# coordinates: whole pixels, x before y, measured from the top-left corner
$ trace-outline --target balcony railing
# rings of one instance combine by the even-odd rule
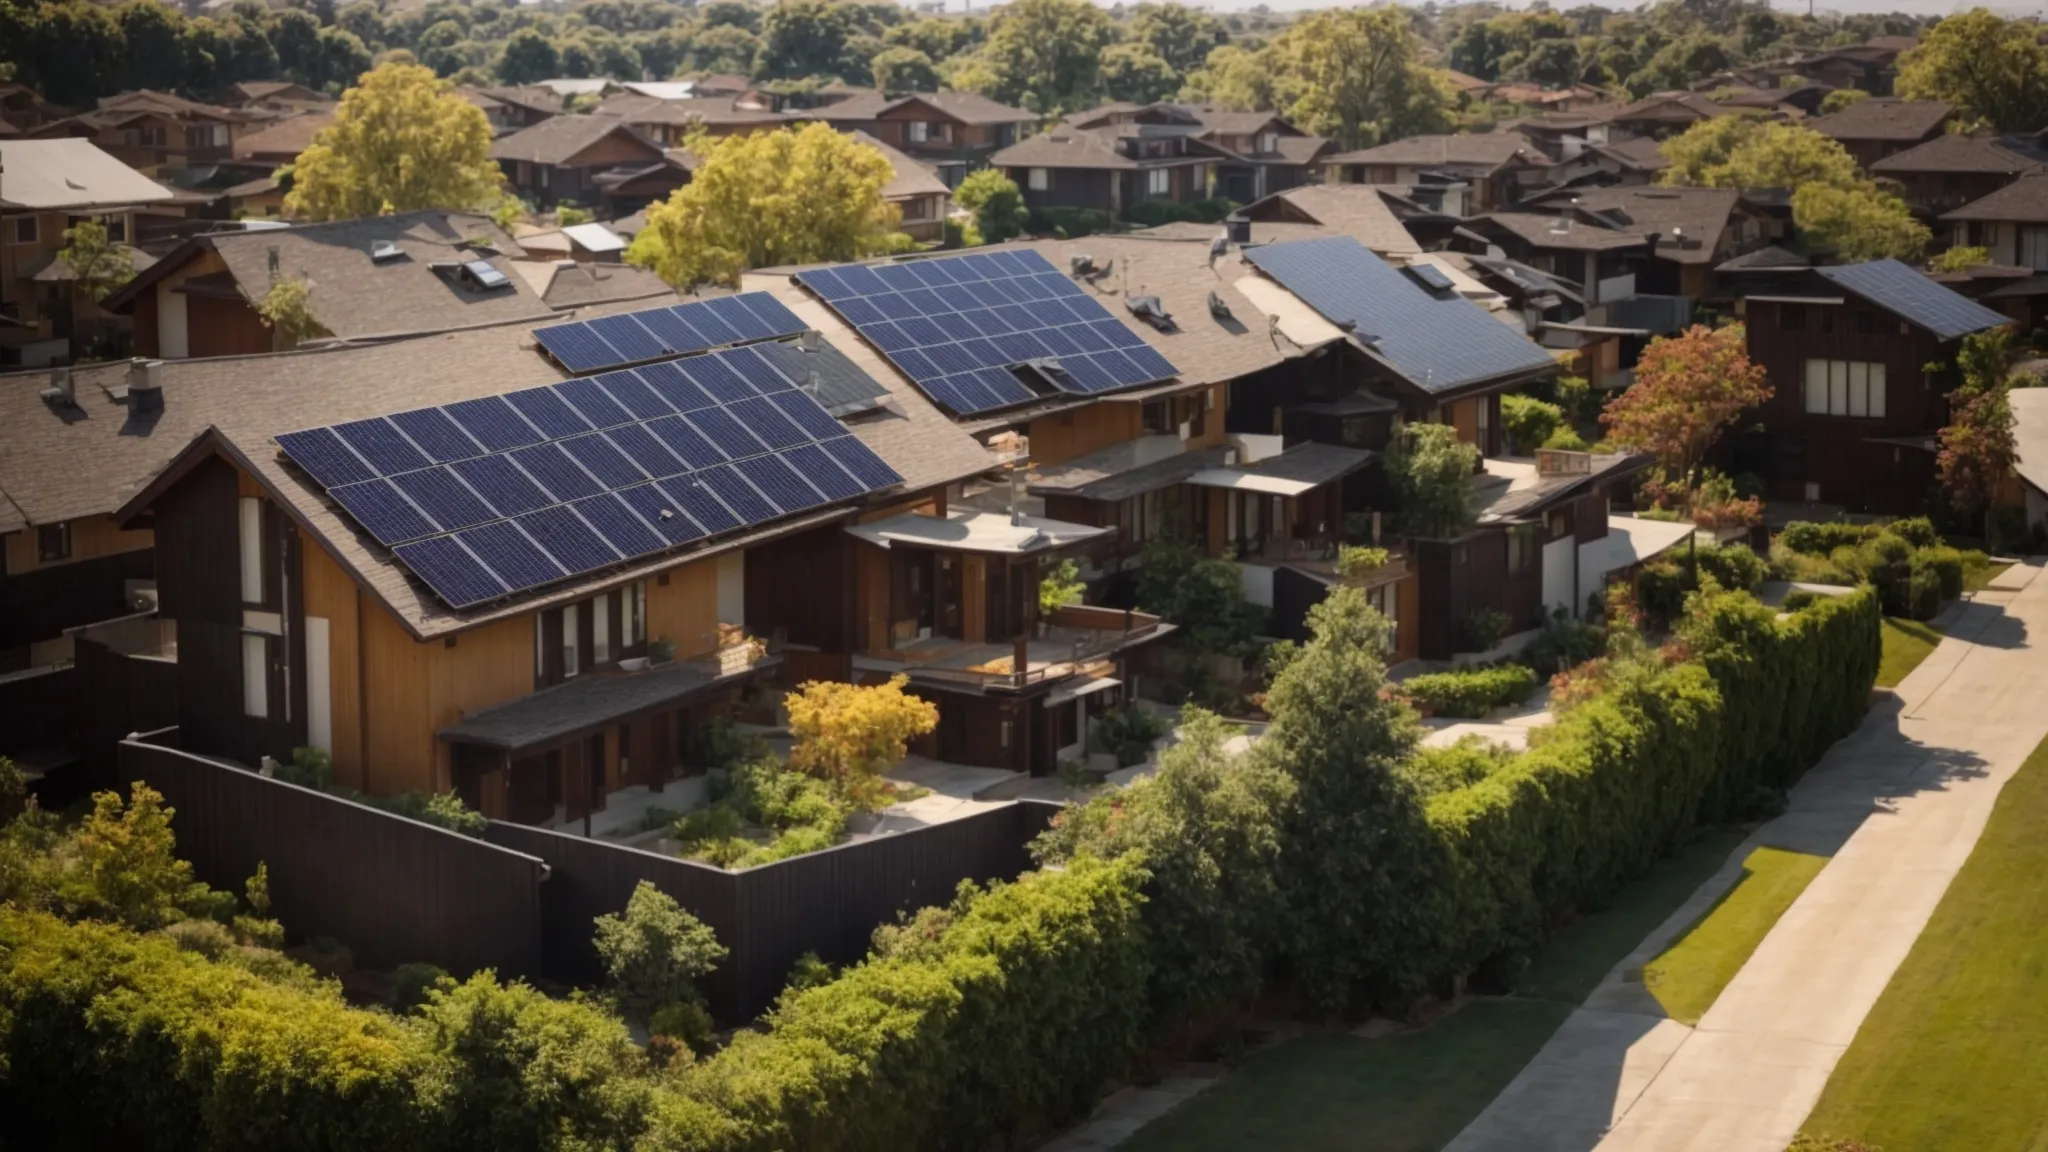
[[[914,680],[955,683],[989,689],[1019,690],[1032,685],[1069,676],[1101,662],[1133,642],[1157,636],[1171,629],[1156,616],[1135,611],[1071,604],[1056,610],[1044,623],[1042,634],[1005,643],[972,643],[939,639],[922,641],[908,647],[870,653],[855,660],[876,669],[907,672]]]

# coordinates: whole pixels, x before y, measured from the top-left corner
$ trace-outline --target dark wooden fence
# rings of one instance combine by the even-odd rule
[[[542,894],[548,867],[533,856],[169,748],[126,739],[118,746],[121,780],[142,780],[163,794],[175,812],[172,824],[179,852],[207,884],[239,893],[260,862],[267,864],[273,911],[293,939],[330,936],[349,947],[360,966],[386,969],[408,962],[431,962],[460,975],[491,967],[505,977],[541,974]]]
[[[27,670],[0,677],[0,755],[19,755],[39,746],[63,739],[69,735],[72,724],[74,686],[79,678],[71,667],[52,666]]]
[[[879,837],[738,872],[563,833],[494,822],[486,839],[546,860],[552,872],[543,899],[547,945],[542,954],[551,978],[585,984],[598,975],[590,925],[595,916],[621,911],[640,880],[651,882],[708,925],[731,953],[705,987],[714,1014],[726,1022],[750,1019],[773,1003],[795,961],[807,951],[836,964],[864,957],[874,929],[905,911],[948,901],[961,880],[1013,879],[1031,866],[1027,845],[1047,824],[1058,805],[1019,801],[936,826]]]
[[[124,785],[129,781],[116,778],[120,743],[131,734],[156,730],[177,723],[177,666],[174,660],[126,654],[81,635],[74,644],[73,698],[64,707],[76,734],[84,785],[97,788]]]

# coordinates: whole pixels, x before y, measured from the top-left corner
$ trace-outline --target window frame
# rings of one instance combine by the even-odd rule
[[[1051,176],[1050,169],[1045,167],[1032,167],[1027,169],[1027,187],[1029,191],[1045,192],[1051,189]]]
[[[1170,197],[1172,193],[1171,168],[1159,167],[1146,170],[1146,198]]]
[[[11,245],[27,245],[40,243],[40,214],[29,212],[13,218],[7,231],[7,243]],[[24,238],[21,234],[24,223],[28,228],[28,235]]]
[[[39,564],[63,563],[73,558],[73,538],[70,520],[37,526],[37,551]]]
[[[1802,362],[1800,397],[1803,412],[1806,416],[1846,419],[1886,419],[1888,412],[1888,380],[1885,363],[1881,361],[1857,361],[1810,357]]]

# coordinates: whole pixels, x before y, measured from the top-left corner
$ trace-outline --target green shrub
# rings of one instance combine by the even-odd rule
[[[1538,681],[1536,673],[1527,666],[1509,663],[1487,668],[1448,671],[1415,676],[1399,683],[1396,690],[1414,706],[1436,716],[1478,719],[1497,707],[1521,704],[1534,692]]]
[[[1820,594],[1802,589],[1793,591],[1785,597],[1780,606],[1784,612],[1797,612],[1813,605],[1821,598]]]
[[[393,1009],[401,1014],[411,1013],[428,1002],[433,991],[451,989],[455,982],[444,969],[430,963],[408,963],[399,966],[393,973]]]
[[[1956,549],[1943,546],[1924,549],[1914,556],[1913,565],[1916,573],[1923,568],[1934,573],[1938,589],[1938,598],[1942,601],[1953,600],[1963,594],[1967,561],[1965,553]]]
[[[652,1014],[647,1027],[650,1036],[666,1037],[681,1042],[694,1052],[702,1054],[711,1051],[715,1046],[715,1024],[708,1010],[700,1002],[686,1001],[666,1005]]]
[[[1573,427],[1565,426],[1557,429],[1540,444],[1539,448],[1563,451],[1589,451],[1589,445]]]
[[[1510,619],[1503,613],[1493,609],[1479,609],[1468,614],[1462,627],[1463,651],[1485,652],[1497,646],[1506,635]]]
[[[1089,743],[1093,750],[1114,755],[1120,768],[1142,763],[1150,756],[1152,744],[1172,729],[1165,720],[1137,707],[1127,706],[1105,711],[1093,718]]]
[[[645,1024],[661,1007],[702,1001],[696,980],[714,970],[729,952],[710,929],[649,881],[640,880],[622,913],[596,916],[592,941],[606,976],[607,987],[627,1017]]]
[[[1429,796],[1477,784],[1513,760],[1515,753],[1476,735],[1469,735],[1446,747],[1420,747],[1401,767],[1402,773],[1410,779],[1422,795]]]
[[[410,792],[390,797],[379,797],[357,794],[351,797],[359,802],[378,809],[474,838],[482,837],[489,824],[488,817],[466,806],[457,794],[452,792],[435,794]]]
[[[1536,638],[1517,657],[1533,668],[1537,675],[1545,679],[1599,655],[1605,648],[1605,631],[1597,625],[1576,619],[1560,608],[1546,622]]]
[[[1518,453],[1528,455],[1546,443],[1558,429],[1564,418],[1563,410],[1557,405],[1544,402],[1534,397],[1518,394],[1505,394],[1500,397],[1503,426]]]
[[[1653,627],[1665,628],[1682,613],[1687,596],[1699,588],[1699,577],[1710,577],[1725,590],[1751,592],[1758,588],[1769,573],[1769,566],[1745,546],[1738,544],[1713,545],[1701,541],[1691,553],[1679,552],[1645,566],[1637,581],[1639,604]],[[1696,561],[1698,570],[1696,576],[1693,566]]]

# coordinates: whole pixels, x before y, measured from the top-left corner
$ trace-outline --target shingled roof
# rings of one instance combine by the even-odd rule
[[[1520,157],[1535,160],[1543,159],[1541,153],[1523,137],[1508,133],[1417,135],[1367,149],[1330,155],[1324,159],[1326,164],[1432,167],[1467,167],[1498,168]]]
[[[1955,221],[2013,221],[2031,223],[2048,223],[2048,173],[2037,172],[2024,175],[2013,183],[1990,194],[1943,215],[1940,219]]]
[[[1383,255],[1419,253],[1421,247],[1387,204],[1378,185],[1361,184],[1309,184],[1277,192],[1246,207],[1245,214],[1255,220],[1296,221],[1320,225],[1335,233],[1350,235],[1374,251]],[[1406,193],[1406,188],[1395,188],[1396,194]]]
[[[1807,121],[1805,126],[1839,141],[1914,141],[1924,139],[1938,131],[1955,110],[1952,104],[1936,100],[1909,100],[1874,97],[1854,102],[1840,111]]]
[[[587,115],[561,115],[552,117],[494,140],[490,146],[493,159],[556,165],[568,164],[579,154],[613,134],[623,135],[648,148],[652,160],[662,155],[662,147],[616,117]]]
[[[2043,167],[2041,161],[2023,155],[2007,147],[1995,137],[1946,133],[1878,161],[1870,167],[1874,174],[1955,173],[2015,174],[2039,170]]]
[[[232,154],[239,159],[279,157],[295,157],[309,147],[318,133],[333,124],[335,117],[332,111],[321,110],[307,112],[285,118],[273,125],[235,140],[232,147]]]
[[[1003,104],[972,92],[945,90],[890,96],[873,89],[864,89],[846,99],[805,111],[808,116],[829,122],[869,121],[911,103],[922,104],[947,118],[969,125],[989,125],[1032,122],[1038,120],[1037,114]]]
[[[1659,258],[1682,264],[1703,264],[1715,261],[1717,242],[1739,204],[1743,193],[1735,189],[1677,188],[1631,186],[1575,189],[1546,198],[1546,202],[1555,206],[1564,195],[1575,199],[1580,212],[1605,214],[1619,223],[1620,228],[1643,236],[1658,232],[1661,241],[1656,253]],[[1686,244],[1676,242],[1682,229]]]

